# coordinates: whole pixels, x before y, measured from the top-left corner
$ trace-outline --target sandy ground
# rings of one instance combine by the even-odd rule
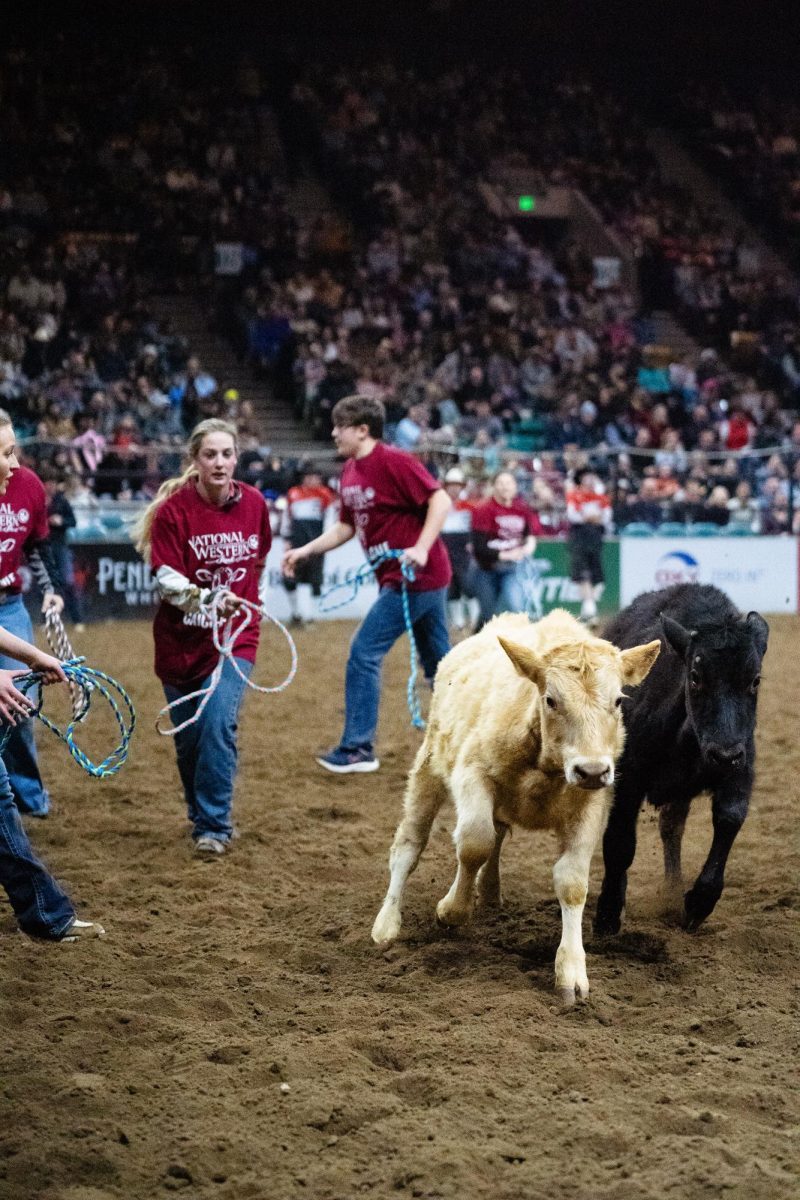
[[[797,817],[800,768],[796,679],[800,621],[778,618],[774,624],[761,702],[758,777],[753,809],[733,852],[724,899],[700,934],[681,932],[659,899],[660,860],[655,819],[644,814],[624,934],[607,948],[587,940],[592,999],[566,1015],[556,1010],[550,986],[560,922],[550,880],[554,849],[550,839],[519,833],[504,850],[506,908],[456,937],[436,929],[432,909],[453,878],[448,812],[408,889],[404,940],[385,954],[370,946],[369,930],[386,886],[386,856],[398,815],[404,777],[419,736],[409,726],[403,697],[407,662],[399,647],[390,663],[380,745],[384,766],[378,775],[335,779],[316,768],[310,754],[336,741],[341,715],[341,680],[349,627],[338,623],[301,632],[298,680],[285,695],[247,701],[237,814],[242,836],[224,861],[196,862],[190,853],[171,745],[152,731],[160,696],[150,672],[150,633],[143,625],[100,626],[80,648],[130,686],[142,720],[129,765],[113,782],[88,780],[49,734],[41,738],[45,774],[56,796],[52,818],[30,827],[41,853],[69,886],[83,914],[103,920],[110,936],[81,946],[35,944],[16,933],[6,905],[0,905],[0,1195],[5,1200],[137,1200],[178,1192],[205,1200],[343,1200],[356,1196],[560,1200],[729,1197],[744,1200],[782,1200],[798,1196],[796,1013],[792,1007],[798,955]],[[686,835],[688,867],[697,870],[710,840],[708,804],[698,802]],[[261,681],[284,664],[276,641],[258,668]],[[600,882],[596,860],[589,909]]]

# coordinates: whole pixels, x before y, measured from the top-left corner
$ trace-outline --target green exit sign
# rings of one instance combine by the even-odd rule
[[[534,211],[536,203],[535,196],[527,194],[518,196],[518,208],[520,212],[529,213]]]

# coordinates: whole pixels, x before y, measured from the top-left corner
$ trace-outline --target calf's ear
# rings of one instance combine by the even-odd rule
[[[661,640],[654,641],[622,651],[623,675],[623,684],[633,686],[637,685],[645,679],[659,655],[661,648]]]
[[[761,657],[765,654],[767,647],[769,632],[769,626],[765,619],[757,612],[752,611],[747,614],[745,619],[745,623],[751,631],[757,651]]]
[[[533,650],[526,646],[510,641],[498,636],[499,643],[511,661],[519,675],[535,684],[541,692],[545,689],[546,675],[544,662]]]
[[[686,629],[679,623],[662,612],[661,621],[666,641],[681,658],[685,658],[695,633]]]

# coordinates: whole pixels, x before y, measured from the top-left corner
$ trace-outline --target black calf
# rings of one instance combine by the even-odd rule
[[[695,930],[714,908],[722,892],[727,857],[748,810],[754,774],[754,731],[761,662],[767,647],[768,624],[757,612],[742,616],[723,593],[714,587],[688,584],[640,596],[614,619],[603,635],[622,649],[660,637],[666,646],[647,678],[624,705],[627,740],[618,770],[615,797],[603,843],[605,876],[596,911],[595,930],[599,933],[618,933],[626,895],[627,873],[635,853],[637,816],[645,797],[659,809],[666,878],[675,885],[681,884],[681,842],[691,800],[704,790],[712,793],[713,841],[699,878],[684,896],[686,928]]]

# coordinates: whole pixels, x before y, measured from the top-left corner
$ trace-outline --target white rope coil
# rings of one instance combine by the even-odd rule
[[[298,664],[298,659],[296,646],[287,628],[261,606],[239,597],[237,610],[223,622],[219,610],[227,595],[221,590],[213,593],[201,610],[210,615],[213,642],[219,658],[207,686],[179,698],[160,710],[155,722],[157,731],[164,736],[173,737],[198,721],[219,683],[226,660],[230,661],[232,667],[248,688],[260,694],[276,694],[286,689],[294,679]],[[280,684],[272,687],[260,686],[253,683],[241,669],[235,659],[234,652],[235,643],[246,628],[256,616],[273,624],[282,632],[290,648],[291,662],[288,674]],[[195,713],[179,725],[166,728],[161,726],[162,718],[169,716],[172,709],[197,698],[201,698]]]

